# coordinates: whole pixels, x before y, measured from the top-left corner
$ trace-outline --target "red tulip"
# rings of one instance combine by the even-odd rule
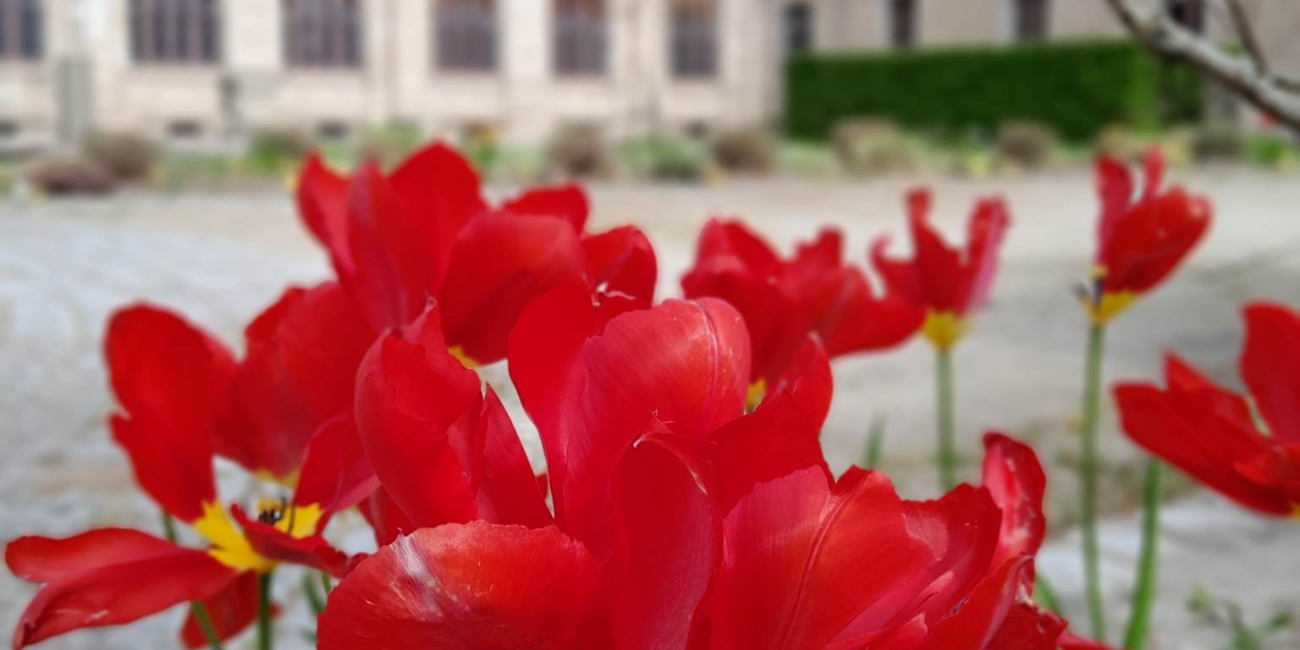
[[[1143,383],[1120,384],[1114,389],[1124,429],[1136,443],[1244,506],[1269,515],[1292,516],[1300,506],[1300,374],[1300,315],[1280,305],[1257,303],[1245,308],[1246,341],[1239,369],[1258,409],[1259,419],[1247,398],[1219,387],[1177,357],[1170,354],[1166,363],[1166,389]]]
[[[336,175],[314,156],[308,160],[299,182],[298,205],[307,227],[329,253],[338,276],[375,331],[408,324],[422,313],[430,296],[440,303],[447,342],[465,359],[477,363],[493,362],[505,356],[506,339],[521,310],[534,298],[561,282],[580,277],[595,291],[629,294],[648,305],[652,298],[656,269],[653,251],[644,235],[634,228],[620,228],[598,236],[584,233],[589,201],[577,185],[532,190],[494,209],[482,197],[478,175],[466,160],[445,145],[435,144],[416,153],[389,176],[371,162],[347,179]]]
[[[1190,194],[1178,185],[1162,192],[1163,160],[1160,151],[1153,149],[1145,157],[1146,188],[1135,198],[1133,181],[1125,164],[1107,156],[1097,161],[1097,186],[1101,201],[1097,251],[1094,263],[1094,276],[1098,287],[1085,306],[1096,321],[1105,322],[1131,305],[1133,301],[1156,286],[1175,269],[1204,235],[1210,223],[1211,209],[1208,199]]]
[[[477,379],[446,351],[436,305],[407,330],[384,337],[369,353],[360,374],[357,421],[383,487],[368,504],[371,520],[404,523],[375,527],[393,543],[360,563],[332,594],[318,631],[322,650],[362,647],[549,648],[928,648],[984,650],[993,638],[1022,638],[1001,628],[1009,612],[1037,612],[1025,601],[1031,556],[1041,541],[1041,470],[1029,450],[1002,436],[990,437],[989,489],[964,486],[938,502],[901,501],[883,475],[854,469],[833,481],[816,439],[830,394],[828,360],[815,339],[809,339],[765,403],[746,415],[744,401],[749,374],[748,335],[736,310],[721,301],[669,302],[647,310],[626,299],[595,302],[587,286],[568,283],[545,294],[524,311],[510,341],[510,371],[543,440],[557,516],[550,518],[519,443],[490,391],[484,398]]]
[[[710,220],[701,232],[694,267],[681,279],[686,298],[717,297],[730,302],[743,316],[750,334],[753,360],[752,380],[774,383],[809,334],[817,333],[830,356],[894,346],[909,338],[920,326],[925,313],[893,295],[876,296],[860,269],[842,263],[842,237],[838,231],[825,229],[813,243],[801,244],[792,259],[781,260],[770,246],[740,221]]]
[[[910,233],[914,251],[912,260],[890,259],[885,253],[889,243],[887,236],[877,239],[871,250],[872,261],[891,293],[898,294],[915,306],[926,310],[926,319],[921,331],[938,347],[950,347],[966,332],[975,311],[982,306],[990,290],[998,263],[998,252],[1010,220],[1005,205],[1000,199],[983,199],[977,205],[969,220],[966,250],[949,247],[927,221],[932,201],[929,190],[915,190],[908,195]]]
[[[302,564],[343,576],[352,565],[348,557],[333,548],[319,535],[332,512],[355,504],[374,490],[375,480],[364,457],[345,399],[340,412],[325,420],[295,456],[293,438],[257,438],[242,432],[239,441],[256,441],[258,446],[237,447],[223,427],[243,372],[266,381],[265,413],[286,414],[281,422],[301,422],[324,416],[325,405],[342,397],[329,391],[336,380],[327,367],[349,363],[335,344],[347,336],[331,328],[339,311],[329,308],[329,284],[305,293],[292,292],[250,327],[250,358],[239,365],[219,343],[169,311],[138,305],[114,314],[105,345],[112,385],[123,411],[110,418],[114,437],[126,451],[141,487],[170,515],[191,525],[210,545],[204,549],[188,549],[138,531],[104,528],[63,540],[40,537],[20,537],[6,548],[6,560],[15,575],[44,584],[24,613],[14,637],[17,648],[79,628],[126,623],[190,600],[207,602],[220,635],[235,635],[251,622],[256,610],[256,580],[247,577],[286,561]],[[212,464],[218,447],[239,452],[273,450],[278,456],[231,454],[259,470],[274,467],[266,458],[290,459],[282,467],[302,468],[294,498],[286,503],[264,503],[253,520],[235,506],[232,520],[218,499]],[[266,323],[298,323],[298,330],[261,332]],[[183,636],[191,646],[196,640],[196,623],[190,621]]]

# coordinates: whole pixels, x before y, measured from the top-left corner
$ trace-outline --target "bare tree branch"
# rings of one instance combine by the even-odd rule
[[[1208,39],[1192,32],[1178,24],[1168,15],[1163,2],[1152,3],[1140,3],[1135,0],[1106,0],[1130,33],[1155,52],[1186,62],[1212,77],[1253,105],[1274,115],[1278,120],[1300,130],[1300,83],[1264,73],[1257,61],[1263,61],[1262,51],[1257,60],[1254,52],[1248,57],[1231,54]],[[1257,50],[1259,45],[1248,25],[1245,29]],[[1242,7],[1233,0],[1234,21],[1236,11]],[[1249,19],[1242,13],[1243,24],[1249,25]],[[1246,45],[1248,51],[1253,47]]]
[[[1260,75],[1267,76],[1269,72],[1269,66],[1244,6],[1240,0],[1225,0],[1228,7],[1234,28],[1242,45],[1250,57]]]

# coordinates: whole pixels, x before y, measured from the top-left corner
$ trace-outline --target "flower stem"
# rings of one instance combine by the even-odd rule
[[[1124,642],[1124,650],[1140,650],[1144,648],[1157,586],[1159,525],[1163,491],[1164,466],[1159,460],[1151,459],[1147,463],[1144,491],[1144,508],[1141,553],[1139,560],[1137,582],[1132,603],[1132,612]]]
[[[956,486],[956,456],[954,436],[953,373],[952,367],[951,348],[947,346],[939,346],[936,351],[937,412],[939,437],[936,459],[939,474],[941,491],[945,493]]]
[[[1089,331],[1081,439],[1080,480],[1081,517],[1086,588],[1092,635],[1097,642],[1105,643],[1107,632],[1100,575],[1097,510],[1098,432],[1101,393],[1102,363],[1104,354],[1105,326],[1100,323],[1093,323]]]
[[[312,572],[303,573],[302,584],[302,588],[311,609],[314,615],[318,616],[324,611],[326,603],[325,598],[320,592],[316,577]]]
[[[1035,582],[1034,599],[1045,608],[1050,611],[1057,614],[1063,614],[1062,610],[1056,590],[1052,585],[1042,574],[1036,576]]]
[[[273,646],[273,634],[270,597],[272,572],[260,573],[258,586],[259,590],[258,605],[257,630],[258,650],[270,650]]]
[[[330,574],[323,571],[319,573],[321,583],[325,596],[329,595],[333,589],[333,585]]]
[[[863,459],[865,469],[872,470],[878,469],[881,461],[882,448],[885,431],[885,419],[877,417],[872,423],[868,433],[868,440]]]
[[[223,650],[223,644],[220,637],[215,628],[205,604],[201,601],[195,600],[190,603],[192,613],[209,646],[213,650]],[[162,525],[165,537],[169,541],[176,544],[178,537],[173,517],[168,513],[164,511],[161,516]]]

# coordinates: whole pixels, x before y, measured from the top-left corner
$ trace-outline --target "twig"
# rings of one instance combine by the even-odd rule
[[[1234,55],[1224,50],[1211,41],[1182,27],[1165,13],[1163,2],[1141,11],[1132,0],[1106,0],[1127,29],[1153,51],[1185,62],[1199,69],[1236,93],[1245,100],[1294,128],[1300,129],[1300,83],[1282,80],[1277,76],[1261,74],[1252,58]]]
[[[1240,0],[1225,0],[1236,32],[1242,45],[1252,61],[1259,75],[1265,77],[1269,76],[1269,66],[1245,8]]]

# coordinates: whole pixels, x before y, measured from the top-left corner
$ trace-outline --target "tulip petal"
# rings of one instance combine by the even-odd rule
[[[853,352],[886,349],[903,343],[919,330],[925,319],[925,310],[914,305],[894,292],[876,297],[863,273],[858,268],[846,268],[833,304],[817,328],[829,355],[837,356]]]
[[[373,529],[377,545],[382,547],[392,543],[399,535],[411,532],[417,529],[410,519],[393,500],[381,486],[373,492],[370,497],[358,504],[358,508],[364,517]]]
[[[985,435],[984,442],[986,452],[983,467],[983,482],[1002,512],[1001,533],[997,552],[992,562],[993,566],[1000,566],[1007,560],[1022,555],[1035,557],[1045,537],[1046,525],[1043,504],[1046,487],[1046,477],[1041,465],[1032,449],[1003,434],[993,432]],[[1033,574],[1030,568],[1026,576],[1032,585]]]
[[[178,546],[168,541],[133,529],[105,528],[93,530],[65,539],[30,536],[21,537],[9,543],[5,550],[5,560],[10,570],[16,575],[26,580],[39,583],[52,582],[60,578],[87,572],[105,566],[173,554]]]
[[[352,414],[348,413],[324,422],[308,444],[301,474],[295,490],[293,504],[302,507],[317,505],[324,514],[321,525],[322,529],[330,514],[347,509],[366,499],[380,485],[366,455]]]
[[[916,650],[985,650],[994,637],[1014,603],[1016,593],[1025,579],[1024,573],[1033,561],[1024,557],[1010,559],[979,585],[955,613],[933,625],[925,643],[919,646]]]
[[[587,550],[554,528],[536,529],[475,522],[461,525],[451,524],[401,537],[361,563],[330,595],[328,606],[319,619],[319,649],[324,650],[352,650],[356,648],[479,650],[526,648],[535,650],[607,647],[608,624],[592,619],[602,600],[600,567]]]
[[[483,409],[472,439],[462,444],[472,447],[468,457],[464,457],[481,518],[492,523],[518,524],[533,528],[547,527],[554,523],[516,430],[495,391],[489,386],[483,404]]]
[[[730,650],[823,648],[859,614],[889,594],[895,584],[927,566],[933,558],[925,545],[908,534],[902,504],[883,475],[850,469],[832,489],[822,468],[809,468],[757,487],[734,507],[724,520],[724,561],[714,588],[711,648]]]
[[[814,421],[791,395],[778,395],[762,404],[756,411],[725,424],[711,435],[716,447],[717,498],[723,514],[727,513],[757,486],[808,468],[820,468],[829,484],[832,476],[821,451],[819,430]]]
[[[833,380],[829,359],[826,351],[814,336],[808,336],[768,392],[768,399],[773,399],[780,395],[789,394],[808,415],[808,421],[819,434],[830,409],[833,386]]]
[[[292,288],[246,328],[246,359],[239,364],[232,386],[233,416],[218,431],[217,452],[254,472],[263,471],[287,481],[300,469],[307,444],[323,422],[351,410],[357,366],[375,337],[339,284],[328,281],[310,289]]]
[[[595,235],[584,236],[581,241],[588,280],[593,290],[603,293],[619,293],[639,300],[641,309],[652,306],[657,278],[657,260],[652,246],[643,232],[632,226],[625,226]]]
[[[522,216],[540,216],[560,218],[569,223],[575,233],[580,234],[584,232],[590,209],[589,201],[585,192],[581,186],[574,184],[531,189],[504,204],[501,211]]]
[[[276,562],[286,562],[316,569],[338,577],[345,576],[351,564],[347,555],[332,546],[318,533],[296,537],[271,524],[251,519],[236,505],[231,508],[234,520],[238,524],[252,551],[263,558]],[[290,530],[294,527],[293,522],[289,522]]]
[[[72,573],[63,573],[40,589],[22,615],[14,635],[13,646],[18,649],[76,629],[128,623],[187,601],[205,599],[219,591],[236,578],[237,572],[219,562],[206,552],[174,546],[164,552],[155,552],[155,543],[149,541],[149,555],[129,556],[111,564],[97,564]],[[46,540],[40,543],[58,545],[60,540]]]
[[[1290,514],[1291,506],[1285,496],[1242,475],[1237,466],[1270,451],[1270,447],[1249,422],[1249,409],[1239,397],[1216,387],[1174,357],[1169,358],[1169,390],[1163,391],[1149,384],[1119,384],[1114,390],[1123,428],[1129,437],[1153,454],[1180,468],[1212,488],[1246,506],[1271,514]]]
[[[317,152],[312,152],[305,161],[297,183],[296,200],[299,214],[311,233],[326,249],[336,267],[351,272],[353,264],[348,244],[349,214],[349,180],[331,171]]]
[[[612,485],[614,510],[619,532],[620,587],[615,616],[616,646],[622,650],[670,648],[687,648],[696,619],[696,611],[711,583],[721,555],[721,517],[704,482],[708,466],[696,440],[667,432],[660,424],[629,447],[618,464]]]
[[[109,325],[105,346],[112,386],[125,414],[112,415],[110,422],[115,440],[128,452],[138,484],[166,511],[186,522],[202,517],[204,503],[214,501],[216,492],[212,464],[214,428],[220,403],[225,398],[234,365],[229,352],[216,341],[171,312],[141,304],[115,313]]]
[[[1287,308],[1277,304],[1257,303],[1245,308],[1246,338],[1240,362],[1240,373],[1250,390],[1273,438],[1283,443],[1300,444],[1300,317]]]
[[[356,421],[361,440],[374,472],[387,492],[414,524],[421,527],[471,520],[477,516],[475,501],[462,459],[452,444],[452,439],[468,439],[476,424],[481,406],[480,382],[476,373],[466,368],[449,353],[443,343],[437,305],[409,328],[405,339],[393,333],[382,337],[367,355],[358,374]],[[458,434],[453,428],[465,430]]]
[[[684,435],[703,436],[743,413],[748,383],[748,341],[743,322],[734,309],[721,301],[706,299],[696,302],[669,301],[652,309],[625,313],[609,321],[602,334],[587,340],[580,357],[587,377],[580,401],[557,407],[577,410],[572,426],[558,436],[566,444],[564,494],[568,533],[585,543],[602,559],[613,550],[613,528],[610,513],[609,480],[617,459],[653,418]],[[527,406],[528,394],[521,392]]]
[[[449,344],[461,347],[469,357],[482,364],[497,361],[505,356],[508,337],[520,314],[531,301],[560,283],[583,276],[585,263],[577,235],[566,221],[552,217],[522,217],[506,213],[484,213],[468,223],[458,236],[444,282],[438,296],[443,312],[444,326]]]

